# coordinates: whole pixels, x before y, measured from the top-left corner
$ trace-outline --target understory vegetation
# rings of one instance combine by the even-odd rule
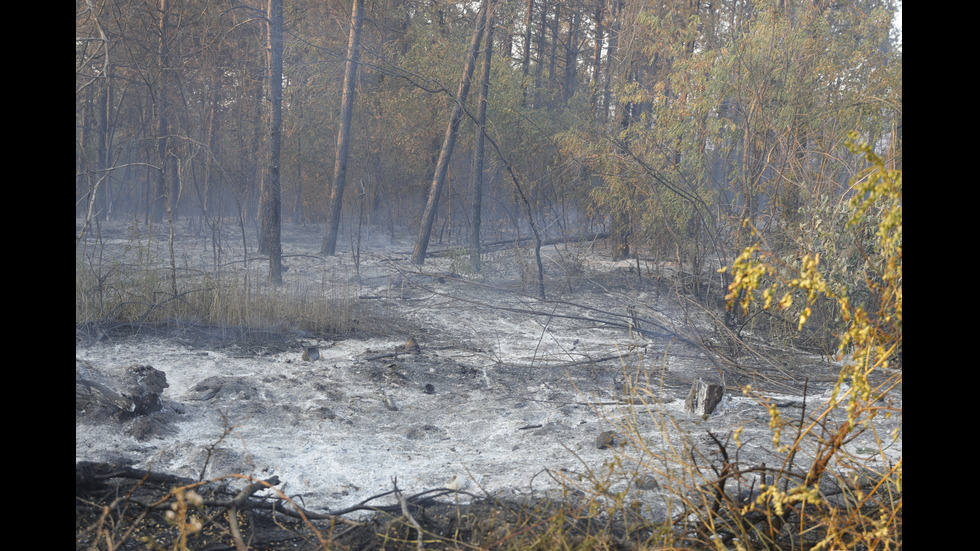
[[[480,498],[468,508],[446,506],[453,492],[407,496],[394,487],[401,506],[389,510],[366,501],[361,508],[379,514],[371,523],[313,513],[283,494],[262,502],[251,497],[276,482],[233,476],[191,481],[76,465],[76,548],[202,549],[214,542],[243,549],[266,522],[290,536],[262,548],[611,549],[900,549],[902,545],[902,48],[898,1],[882,0],[751,2],[485,0],[466,3],[408,0],[369,3],[266,0],[247,2],[89,0],[76,2],[76,329],[87,338],[118,327],[181,324],[250,328],[289,328],[332,337],[383,331],[391,316],[355,296],[366,227],[389,235],[418,234],[413,262],[420,272],[427,253],[450,255],[452,276],[489,282],[500,263],[519,272],[519,290],[542,299],[559,294],[586,270],[582,253],[567,250],[542,260],[542,247],[572,239],[593,244],[607,257],[635,266],[637,277],[661,278],[715,324],[699,346],[734,363],[767,360],[762,345],[816,354],[839,369],[834,391],[791,411],[750,385],[727,389],[753,398],[765,408],[779,465],[743,461],[741,433],[709,434],[707,446],[687,440],[658,405],[656,376],[631,390],[633,422],[619,420],[614,458],[585,476],[562,478],[563,500],[515,504]],[[282,263],[282,219],[318,235],[339,229],[342,245],[307,251],[319,261],[342,255],[352,268],[346,281],[292,279]],[[652,476],[668,498],[670,516],[655,520],[609,482],[625,475],[642,483]],[[677,437],[653,447],[634,422],[643,416]],[[173,242],[178,232],[196,238],[208,261],[185,258]],[[356,6],[367,11],[354,56]],[[125,235],[102,233],[122,220],[128,225]],[[339,214],[331,214],[331,194],[339,190]],[[345,81],[357,98],[344,105]],[[283,13],[277,43],[275,8]],[[472,81],[468,97],[457,83]],[[430,238],[441,250],[426,253]]]
[[[230,327],[289,328],[330,335],[345,335],[356,331],[356,301],[343,282],[321,281],[319,285],[308,282],[275,286],[269,283],[267,273],[260,264],[262,258],[248,259],[247,254],[225,261],[219,244],[214,244],[211,264],[203,265],[172,253],[173,244],[152,227],[142,227],[138,220],[129,225],[128,235],[103,237],[96,228],[96,237],[76,248],[76,325],[105,330],[126,325],[134,327],[173,324],[194,324]],[[117,247],[108,242],[123,240],[125,245]],[[212,243],[203,245],[206,252]]]

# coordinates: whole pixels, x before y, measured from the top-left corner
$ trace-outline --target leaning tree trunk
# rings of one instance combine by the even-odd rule
[[[470,44],[463,75],[455,101],[452,112],[438,160],[427,203],[423,215],[418,239],[411,260],[415,264],[421,266],[424,262],[433,223],[437,211],[438,203],[442,188],[445,182],[449,164],[453,151],[464,109],[464,105],[468,93],[475,64],[476,54],[480,44],[485,25],[487,13],[487,0],[483,0],[477,17],[475,29]]]
[[[321,248],[321,254],[334,256],[340,219],[343,195],[346,184],[346,177],[349,147],[350,130],[355,89],[356,70],[359,59],[359,47],[360,35],[363,18],[363,0],[354,0],[352,8],[351,23],[341,111],[341,124],[338,132],[333,185],[331,189],[328,213],[327,228]]]

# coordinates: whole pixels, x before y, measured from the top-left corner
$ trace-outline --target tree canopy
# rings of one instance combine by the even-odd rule
[[[487,226],[527,231],[536,224],[551,236],[598,228],[612,234],[620,258],[640,254],[672,259],[694,269],[720,266],[760,238],[780,254],[795,257],[808,249],[836,203],[855,192],[849,184],[864,164],[844,146],[852,131],[893,170],[902,166],[902,45],[893,23],[898,6],[894,0],[731,2],[587,0],[499,0],[494,17],[484,123],[478,124],[480,93],[459,102],[456,93],[480,4],[435,0],[382,0],[365,3],[350,128],[346,177],[375,223],[417,234],[452,111],[459,108],[464,116],[441,201],[439,226],[468,244],[471,179],[483,186],[482,219]],[[269,82],[267,1],[233,2],[190,0],[77,0],[76,5],[76,215],[90,217],[135,216],[160,221],[166,212],[204,226],[226,218],[259,219],[270,151],[271,87]],[[351,2],[283,1],[282,100],[278,176],[283,218],[299,223],[326,223],[330,207],[351,19]],[[488,140],[481,178],[473,176],[480,127]],[[350,216],[354,207],[348,197],[340,214]]]

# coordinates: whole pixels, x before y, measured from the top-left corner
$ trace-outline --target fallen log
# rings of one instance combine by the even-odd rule
[[[546,246],[565,243],[592,241],[609,238],[610,234],[605,232],[599,232],[585,235],[567,236],[544,240],[542,240],[542,246]],[[489,249],[499,249],[507,246],[529,244],[535,240],[533,236],[523,237],[497,241],[481,244],[481,249],[485,252]],[[428,253],[428,257],[442,256],[451,254],[459,248],[453,248],[444,250]]]

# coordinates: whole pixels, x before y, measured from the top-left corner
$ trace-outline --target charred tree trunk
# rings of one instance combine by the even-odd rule
[[[112,93],[113,89],[112,76],[112,68],[110,64],[106,69],[105,88],[99,99],[98,112],[98,134],[96,159],[97,163],[97,174],[104,175],[104,184],[100,190],[103,200],[99,218],[108,219],[112,210],[110,188],[109,157],[108,153],[110,145],[110,117],[109,112],[113,103]]]
[[[321,249],[321,254],[335,255],[337,236],[339,227],[343,195],[345,189],[349,147],[350,130],[355,89],[355,83],[359,52],[360,35],[363,19],[363,0],[353,0],[350,31],[341,110],[341,124],[338,132],[333,185],[331,189],[326,231]]]
[[[613,211],[611,219],[612,225],[612,233],[614,237],[614,243],[613,260],[623,260],[629,258],[630,254],[629,242],[632,226],[630,212],[632,208],[632,197],[627,201],[622,201]],[[635,106],[631,101],[622,106],[622,116],[621,125],[624,136],[628,135],[627,131],[633,122],[633,113]],[[620,147],[625,149],[629,147],[627,140]],[[627,76],[627,81],[631,77]]]
[[[539,107],[541,104],[541,81],[545,59],[546,35],[548,30],[547,19],[548,5],[547,0],[541,0],[539,31],[536,38],[536,42],[537,62],[535,66],[533,86],[534,90],[532,107]]]
[[[602,96],[602,105],[599,111],[599,123],[604,124],[607,122],[611,108],[612,97],[611,94],[611,87],[612,75],[614,67],[613,60],[617,54],[619,38],[621,27],[620,16],[621,18],[622,0],[611,0],[609,7],[609,11],[611,19],[611,25],[608,30],[608,41],[606,57],[606,70],[604,78]]]
[[[281,209],[280,176],[280,160],[282,129],[282,84],[283,62],[283,0],[269,0],[268,12],[269,26],[268,39],[269,87],[271,106],[269,136],[269,151],[267,173],[267,179],[262,191],[262,238],[259,242],[264,242],[270,258],[270,281],[274,284],[282,284]]]
[[[612,219],[614,247],[612,258],[614,260],[624,260],[630,257],[629,239],[631,232],[630,218],[626,212],[617,211],[613,213]]]
[[[605,0],[597,0],[594,16],[595,24],[595,40],[593,54],[593,67],[591,79],[591,99],[590,99],[593,117],[598,115],[602,49],[604,38],[604,27],[602,23],[602,19],[605,8]]]
[[[494,16],[494,0],[489,0],[487,31],[484,51],[478,103],[478,124],[471,181],[473,186],[471,210],[472,208],[470,238],[471,262],[475,271],[480,273],[481,267],[480,263],[481,249],[480,237],[485,137],[485,125],[492,55]]]
[[[574,94],[576,89],[579,48],[579,30],[581,19],[580,14],[578,10],[574,10],[572,14],[566,43],[565,58],[565,68],[564,81],[562,89],[562,103],[565,107]]]
[[[303,135],[303,131],[296,131],[296,194],[293,217],[295,224],[300,224],[304,222],[303,211],[303,176],[302,172],[303,162],[303,143],[302,139]],[[303,103],[301,98],[295,99],[297,118],[297,126],[302,128],[303,112]]]
[[[549,71],[547,88],[549,95],[553,94],[555,89],[558,85],[557,71],[556,67],[558,54],[558,46],[561,41],[559,35],[561,23],[561,5],[559,3],[554,6],[554,14],[552,22],[550,26],[551,34],[551,40],[548,64]],[[549,98],[547,105],[549,109],[554,107],[553,102],[553,98]],[[547,18],[543,18],[544,23]]]
[[[521,85],[522,95],[521,106],[526,104],[527,88],[530,66],[532,28],[534,0],[527,0],[524,27],[523,47],[522,58],[522,81]]]
[[[218,150],[218,134],[220,127],[219,107],[220,97],[219,79],[212,77],[212,96],[210,102],[207,127],[207,154],[204,159],[203,181],[200,191],[200,200],[203,217],[207,223],[211,224],[212,215],[211,211],[212,205],[211,197],[215,176],[214,160],[217,156]]]
[[[167,103],[168,77],[169,72],[166,67],[169,45],[168,34],[169,24],[168,20],[169,4],[168,0],[159,0],[160,18],[158,22],[159,39],[157,57],[159,63],[160,83],[157,93],[153,95],[154,99],[153,105],[156,128],[156,151],[159,163],[155,174],[152,218],[154,222],[162,222],[165,209],[170,206],[165,204],[168,194],[166,186],[167,165],[169,124],[167,118],[168,107]]]
[[[421,266],[424,262],[433,224],[437,210],[439,198],[446,179],[449,164],[454,148],[468,93],[475,64],[476,56],[483,34],[487,17],[487,0],[483,0],[478,14],[474,31],[469,48],[463,74],[447,128],[442,148],[439,154],[434,176],[420,226],[420,233],[411,260],[415,264]]]

